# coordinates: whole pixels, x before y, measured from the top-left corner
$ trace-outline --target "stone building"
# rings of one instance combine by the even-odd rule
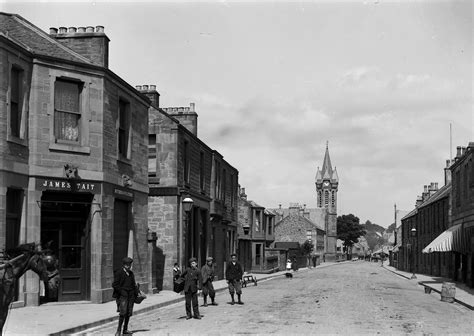
[[[133,258],[136,277],[146,291],[149,283],[147,240],[147,136],[149,100],[138,92],[108,68],[109,40],[101,26],[89,27],[51,28],[49,35],[19,15],[0,13],[0,250],[29,242],[51,242],[51,248],[58,259],[61,279],[59,289],[42,298],[46,301],[69,301],[86,300],[98,303],[112,300],[113,271],[121,266],[121,259],[127,255]],[[21,280],[16,292],[16,305],[38,305],[43,291],[37,275],[29,271]]]
[[[336,167],[332,168],[329,152],[327,144],[323,163],[321,171],[318,166],[315,179],[317,198],[317,207],[327,209],[327,214],[325,226],[326,236],[325,246],[326,244],[325,257],[325,261],[335,261],[337,252],[336,246],[337,244],[337,196],[339,180]]]
[[[200,140],[197,136],[197,114],[192,102],[189,107],[177,107],[159,108],[159,95],[154,85],[137,86],[139,91],[148,96],[152,102],[149,113],[149,185],[150,189],[148,213],[150,234],[156,234],[156,244],[152,249],[152,286],[159,290],[172,288],[172,269],[175,262],[179,263],[182,268],[186,267],[189,258],[196,257],[199,265],[204,265],[207,256],[214,256],[218,278],[223,278],[225,262],[231,253],[236,250],[236,238],[237,202],[238,171],[224,160],[223,156]],[[182,204],[185,198],[193,199],[193,206],[187,214]]]
[[[323,257],[325,250],[325,240],[326,232],[315,223],[310,220],[307,212],[302,211],[298,204],[292,204],[289,209],[289,213],[275,224],[275,243],[286,242],[296,242],[301,245],[306,241],[310,239],[314,246],[313,254]]]
[[[469,287],[474,287],[474,259],[473,255],[474,249],[474,150],[474,142],[469,142],[468,147],[457,147],[457,154],[455,160],[449,168],[451,173],[452,181],[452,227],[457,229],[453,233],[454,264],[455,272],[453,276],[454,280],[466,283]]]
[[[245,192],[245,188],[241,188],[238,201],[238,255],[239,259],[246,272],[255,271],[263,271],[274,266],[266,264],[266,249],[274,239],[274,214],[269,211],[265,211],[264,207],[251,200],[248,200]]]

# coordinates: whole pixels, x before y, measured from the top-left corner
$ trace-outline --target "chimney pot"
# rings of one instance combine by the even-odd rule
[[[78,27],[77,30],[78,33],[85,33],[86,29],[85,27]]]
[[[142,86],[143,90],[149,91],[148,90],[149,86],[148,85],[144,85]]]
[[[86,28],[86,32],[89,33],[93,33],[94,31],[94,27],[92,26],[87,26]]]
[[[96,26],[96,32],[99,33],[104,33],[104,26]]]
[[[51,27],[50,30],[50,34],[53,35],[58,33],[58,29],[54,27]]]
[[[457,151],[456,158],[460,157],[461,155],[461,146],[457,146]]]
[[[76,33],[77,30],[76,27],[69,27],[68,32],[71,33]]]
[[[438,182],[436,182],[435,185],[435,190],[438,190]]]
[[[67,28],[65,27],[59,27],[59,33],[62,34],[68,33],[67,32]]]
[[[190,112],[195,112],[195,103],[190,103]]]
[[[155,91],[156,91],[156,85],[150,85],[150,90]]]
[[[142,90],[142,86],[140,85],[136,85],[136,90],[141,91]]]
[[[426,185],[424,185],[424,191],[425,193],[428,192],[428,186]]]

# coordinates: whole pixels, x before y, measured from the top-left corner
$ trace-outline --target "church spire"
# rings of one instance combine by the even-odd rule
[[[322,174],[323,178],[331,178],[333,173],[333,171],[329,154],[328,145],[328,140],[326,143],[326,148],[325,155],[322,168]]]

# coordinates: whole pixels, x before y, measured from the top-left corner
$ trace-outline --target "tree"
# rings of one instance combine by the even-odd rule
[[[311,254],[311,253],[314,249],[314,245],[311,240],[306,240],[301,246],[301,253],[305,256],[307,256]]]
[[[359,222],[359,218],[352,214],[347,215],[337,216],[337,238],[343,241],[343,244],[346,249],[346,254],[349,255],[349,247],[351,247],[358,242],[359,237],[364,236],[366,233],[363,226]]]

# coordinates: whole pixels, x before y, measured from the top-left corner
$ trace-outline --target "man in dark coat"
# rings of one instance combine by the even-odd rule
[[[134,301],[137,295],[137,288],[133,272],[131,270],[131,266],[134,260],[126,256],[122,261],[123,265],[121,269],[115,272],[112,286],[114,291],[112,296],[117,299],[119,315],[119,322],[116,335],[122,335],[122,324],[123,326],[123,334],[133,334],[128,331],[128,324],[131,315],[132,317]]]
[[[185,280],[184,291],[185,295],[185,299],[186,319],[192,319],[191,308],[191,303],[195,319],[201,319],[201,316],[199,312],[198,299],[198,290],[201,290],[202,286],[202,276],[200,271],[197,266],[197,259],[192,257],[189,261],[190,266],[182,273],[182,278],[183,276]]]
[[[201,268],[202,280],[203,278],[202,292],[204,301],[203,306],[207,307],[207,296],[209,295],[211,301],[211,305],[219,305],[215,301],[215,290],[213,285],[214,275],[215,277],[214,271],[213,258],[209,256],[206,260],[206,264]]]
[[[228,285],[230,295],[232,300],[231,305],[235,305],[234,294],[236,291],[238,298],[237,304],[245,304],[241,300],[241,296],[242,292],[241,287],[241,283],[243,274],[243,270],[241,264],[237,261],[237,257],[234,252],[231,256],[231,261],[227,263],[225,275]]]

